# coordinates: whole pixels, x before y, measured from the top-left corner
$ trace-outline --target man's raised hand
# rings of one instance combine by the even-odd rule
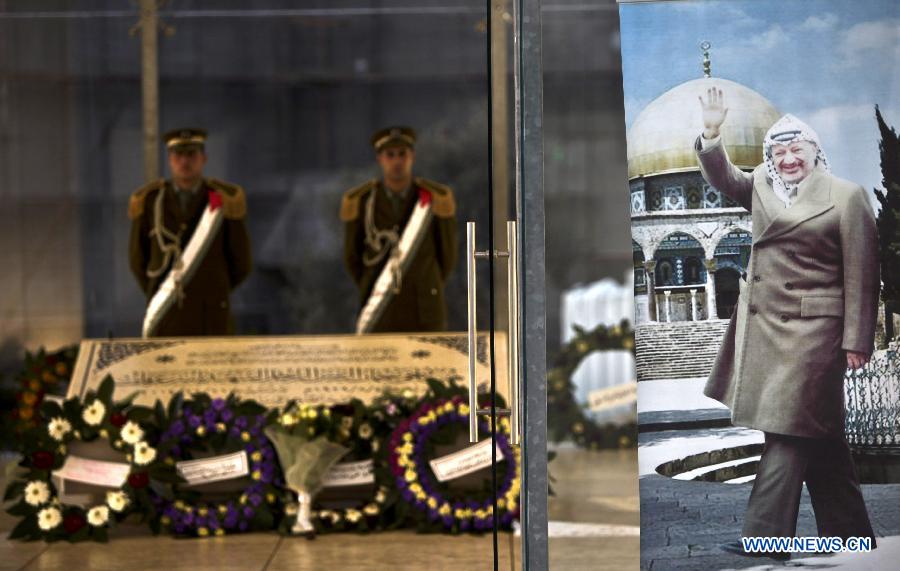
[[[703,133],[703,137],[708,140],[718,137],[720,133],[720,128],[727,116],[728,110],[725,106],[723,93],[722,90],[712,87],[707,90],[707,97],[705,101],[702,96],[698,96],[702,110],[702,116],[704,128]]]

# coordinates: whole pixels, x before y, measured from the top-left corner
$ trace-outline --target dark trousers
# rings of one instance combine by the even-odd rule
[[[873,549],[875,545],[874,535],[861,492],[859,479],[849,446],[844,438],[825,439],[803,438],[765,432],[765,445],[745,515],[742,536],[747,537],[791,537],[795,536],[802,486],[805,480],[810,495],[820,537],[871,537]]]

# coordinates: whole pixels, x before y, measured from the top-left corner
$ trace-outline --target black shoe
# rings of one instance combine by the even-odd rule
[[[747,557],[756,558],[762,558],[766,557],[781,561],[790,560],[791,556],[790,552],[775,551],[767,552],[749,552],[744,550],[743,543],[739,541],[719,545],[723,551]]]

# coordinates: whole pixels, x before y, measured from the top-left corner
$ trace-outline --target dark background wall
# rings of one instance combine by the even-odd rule
[[[272,2],[223,2],[171,0],[160,15],[175,35],[160,37],[160,129],[194,124],[210,129],[208,174],[246,186],[256,267],[253,276],[234,295],[239,331],[250,334],[350,332],[356,311],[356,293],[341,264],[341,229],[336,213],[342,191],[376,174],[367,138],[378,127],[400,121],[420,129],[418,173],[453,186],[460,205],[459,224],[474,218],[483,227],[487,220],[487,77],[484,3],[468,0]],[[0,329],[10,355],[20,346],[58,345],[85,337],[138,335],[144,300],[127,268],[127,196],[143,182],[141,146],[140,39],[128,33],[137,20],[135,4],[124,0],[40,3],[38,15],[34,2],[0,0],[0,189],[6,207],[0,214],[0,242],[5,270],[0,279]],[[587,4],[554,0],[545,3],[544,30],[548,331],[551,351],[559,340],[559,295],[565,288],[611,276],[619,279],[631,266],[617,11],[613,0]],[[448,287],[452,329],[464,329],[465,275],[460,264]]]

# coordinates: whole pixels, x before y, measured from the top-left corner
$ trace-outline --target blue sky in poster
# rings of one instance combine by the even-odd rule
[[[743,83],[768,99],[783,113],[793,113],[817,130],[836,175],[858,182],[868,189],[881,185],[874,105],[879,104],[887,122],[900,129],[900,2],[894,0],[690,0],[620,5],[626,123],[628,127],[644,107],[662,93],[683,82],[702,77],[702,56],[699,45],[704,39],[711,42],[712,75]]]

